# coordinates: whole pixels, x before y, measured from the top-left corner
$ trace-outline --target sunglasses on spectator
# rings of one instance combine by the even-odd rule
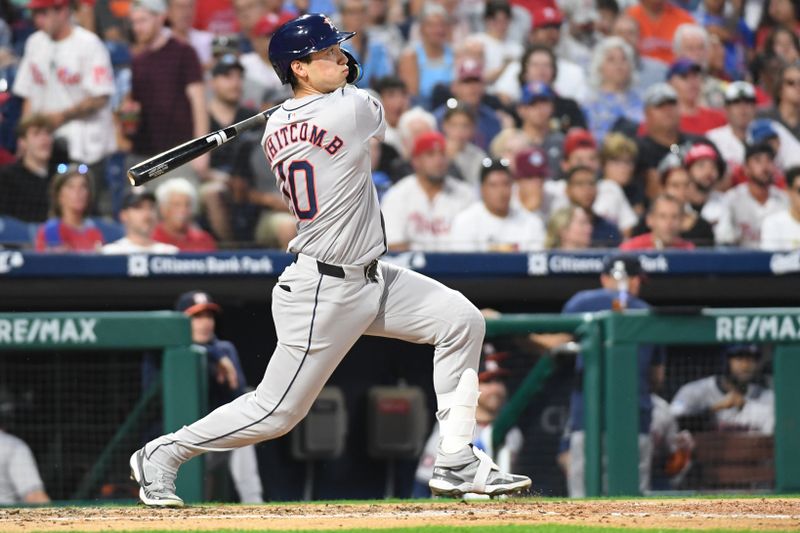
[[[82,164],[71,164],[59,163],[56,168],[56,173],[60,175],[69,175],[76,174],[85,175],[89,173],[89,168],[86,164],[80,163]]]

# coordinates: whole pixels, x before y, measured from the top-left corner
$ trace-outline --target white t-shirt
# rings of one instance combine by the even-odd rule
[[[493,252],[534,251],[543,250],[546,233],[544,225],[539,217],[521,209],[511,207],[508,215],[502,218],[490,213],[483,202],[478,201],[457,215],[452,223],[451,236],[452,250],[460,252]]]
[[[26,495],[38,490],[44,490],[44,486],[42,481],[33,455],[27,444],[17,437],[0,430],[0,504],[5,505],[22,503]]]
[[[724,196],[724,201],[727,208],[727,215],[720,219],[715,228],[715,240],[721,244],[737,244],[744,247],[757,248],[760,242],[762,225],[765,218],[770,214],[785,210],[788,205],[788,200],[785,192],[773,186],[770,186],[767,200],[763,205],[755,200],[749,191],[747,183],[742,183],[726,192]]]
[[[69,36],[59,41],[54,41],[45,33],[39,30],[30,36],[26,43],[24,52],[13,87],[13,93],[28,100],[31,111],[45,113],[59,112],[73,107],[88,97],[113,96],[115,88],[109,52],[97,35],[78,26],[74,26]],[[67,139],[70,159],[90,164],[95,163],[116,149],[116,145],[110,100],[106,106],[89,116],[67,122],[54,132],[55,137]]]
[[[329,93],[289,99],[269,119],[261,143],[286,203],[297,220],[298,235],[289,243],[289,252],[305,254],[324,262],[340,265],[366,265],[386,252],[386,242],[378,197],[372,178],[369,139],[374,137],[382,140],[386,124],[382,104],[363,90],[349,85]]]
[[[597,187],[597,196],[593,204],[593,209],[595,213],[617,226],[621,231],[625,231],[634,227],[638,221],[638,217],[629,202],[621,186],[612,180],[604,179],[598,182]]]
[[[107,255],[122,255],[134,253],[138,253],[161,254],[166,255],[179,253],[179,249],[172,245],[159,242],[154,242],[148,246],[143,246],[133,243],[128,237],[124,237],[116,241],[104,245],[101,250],[102,254]]]
[[[719,429],[734,429],[769,435],[773,433],[775,424],[774,401],[773,391],[750,383],[745,394],[745,402],[741,410],[734,407],[718,411],[713,415]],[[707,411],[727,395],[718,385],[716,375],[684,384],[675,395],[670,405],[670,410],[675,417],[688,416],[701,414]]]
[[[561,97],[574,99],[580,104],[589,96],[587,79],[581,67],[569,61],[557,58],[557,76],[553,85],[555,92]],[[518,60],[509,64],[498,79],[487,92],[494,94],[503,94],[518,102],[521,95],[521,88],[519,82],[519,76],[521,69],[521,64]]]
[[[445,178],[443,188],[431,200],[422,188],[416,175],[413,174],[404,178],[391,187],[384,196],[382,206],[386,224],[386,239],[389,246],[407,243],[412,250],[429,251],[447,251],[450,247],[451,228],[454,218],[476,200],[476,195],[473,187],[449,176]]]
[[[731,125],[726,125],[707,131],[705,136],[716,145],[727,164],[736,166],[744,164],[745,154],[745,144],[735,136]],[[778,134],[780,142],[780,147],[775,159],[775,165],[782,170],[800,164],[800,141],[784,126],[776,121],[772,121],[772,125]]]
[[[796,218],[792,216],[789,210],[774,213],[766,217],[763,222],[761,232],[761,249],[769,251],[787,251],[800,249],[800,222]]]

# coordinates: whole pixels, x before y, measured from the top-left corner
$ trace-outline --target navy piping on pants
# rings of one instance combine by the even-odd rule
[[[312,313],[312,318],[310,326],[307,347],[295,374],[289,384],[287,388],[272,410],[259,419],[225,434],[196,443],[190,444],[193,446],[200,446],[231,435],[260,423],[273,414],[281,404],[290,390],[304,364],[310,349],[318,301],[318,297],[322,281],[324,276],[320,275],[318,285],[316,289],[314,306]],[[178,441],[174,441],[167,443],[162,443],[154,449],[148,455],[145,449],[145,454],[149,459],[161,446],[174,444]]]

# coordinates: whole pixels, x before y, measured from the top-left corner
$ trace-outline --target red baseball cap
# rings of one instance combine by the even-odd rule
[[[70,0],[30,0],[27,6],[29,10],[30,9],[45,9],[53,7],[61,7],[66,6],[70,4]]]
[[[422,133],[415,138],[412,152],[412,156],[415,157],[423,153],[436,149],[445,150],[446,141],[444,136],[439,131],[430,131]]]
[[[514,159],[515,177],[518,179],[535,178],[533,177],[545,178],[549,177],[549,172],[548,159],[546,153],[542,150],[538,148],[531,148],[518,152]]]
[[[457,68],[457,79],[460,81],[477,80],[479,81],[483,79],[483,67],[481,63],[475,59],[471,58],[467,58],[460,62]]]
[[[564,141],[564,158],[567,159],[574,150],[581,148],[590,148],[597,149],[597,144],[592,134],[587,130],[583,128],[572,128],[568,132]]]
[[[557,7],[544,5],[546,6],[536,7],[532,12],[532,29],[541,28],[539,27],[561,25],[563,22],[563,14]]]
[[[700,159],[710,159],[716,162],[717,160],[717,154],[710,145],[703,143],[696,143],[686,153],[684,160],[685,167],[688,168]]]
[[[292,19],[293,17],[284,13],[280,15],[270,12],[260,18],[253,27],[252,32],[252,36],[270,36],[282,25]]]

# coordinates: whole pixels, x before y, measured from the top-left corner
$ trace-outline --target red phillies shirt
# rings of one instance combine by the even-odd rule
[[[647,233],[632,238],[625,241],[619,246],[620,250],[646,250],[661,249],[657,247],[652,233]],[[671,243],[671,245],[666,247],[672,249],[694,250],[696,246],[692,243],[679,238],[678,238]]]
[[[60,219],[53,218],[41,225],[37,231],[35,247],[37,251],[50,251],[57,252],[62,251],[93,252],[98,251],[103,244],[103,236],[96,226],[90,221],[86,221],[79,229],[63,223]]]
[[[725,114],[718,110],[710,108],[700,107],[696,113],[692,115],[682,115],[680,118],[680,131],[697,135],[703,135],[708,131],[715,128],[723,126],[727,124],[727,118]]]
[[[163,226],[163,223],[159,223],[156,227],[153,234],[153,239],[156,241],[176,246],[181,252],[204,252],[215,251],[217,247],[215,240],[209,233],[195,226],[190,226],[185,236],[177,237],[167,232]]]

